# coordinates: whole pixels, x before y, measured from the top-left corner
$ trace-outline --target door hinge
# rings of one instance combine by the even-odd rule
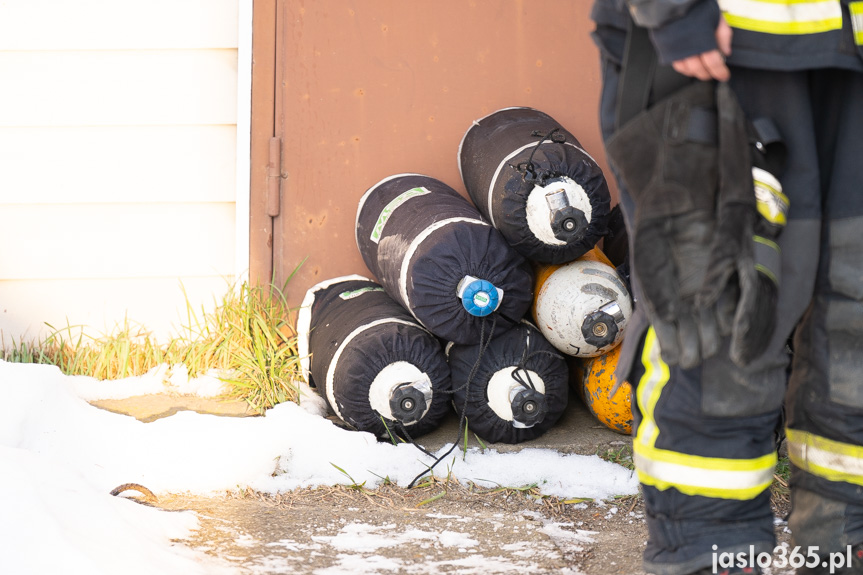
[[[271,217],[279,216],[280,210],[281,180],[282,180],[281,169],[281,140],[277,137],[272,137],[269,142],[268,166],[267,177],[268,184],[267,189],[267,214]]]

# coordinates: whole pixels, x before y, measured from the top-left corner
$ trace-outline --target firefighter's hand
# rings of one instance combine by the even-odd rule
[[[714,79],[718,81],[727,81],[730,77],[730,73],[725,61],[725,57],[731,54],[732,29],[721,15],[715,35],[718,49],[713,50],[674,61],[672,65],[675,71],[681,74],[699,79],[703,81]]]

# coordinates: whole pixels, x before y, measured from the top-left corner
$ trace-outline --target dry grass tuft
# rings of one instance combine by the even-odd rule
[[[41,341],[12,341],[11,346],[0,350],[0,358],[13,362],[57,365],[65,374],[90,376],[102,380],[118,379],[143,374],[162,364],[186,366],[191,378],[214,370],[220,379],[230,384],[229,397],[244,400],[256,411],[261,412],[283,401],[298,401],[298,390],[295,383],[301,378],[294,326],[289,324],[290,312],[282,291],[272,286],[252,286],[245,283],[230,289],[212,311],[194,311],[186,296],[186,322],[180,336],[161,344],[142,326],[126,319],[109,334],[93,337],[81,326],[51,327],[51,333]]]

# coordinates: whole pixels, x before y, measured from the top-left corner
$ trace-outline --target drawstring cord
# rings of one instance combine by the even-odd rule
[[[529,354],[527,353],[528,345],[527,341],[522,359],[516,366],[512,373],[512,378],[523,387],[530,390],[536,391],[536,388],[531,379],[530,372],[526,367],[528,362],[534,357],[538,355],[548,355],[557,359],[563,360],[565,358],[560,354],[545,350],[538,350]],[[524,372],[525,381],[520,372]]]
[[[537,137],[541,137],[539,143],[535,146],[526,162],[522,162],[515,166],[509,165],[522,175],[523,181],[527,182],[538,181],[540,185],[544,185],[545,180],[549,178],[552,174],[546,171],[537,173],[533,160],[534,155],[543,143],[548,140],[553,143],[561,144],[566,142],[566,136],[560,132],[560,128],[558,127],[551,130],[544,135],[539,131],[533,131],[530,136]]]
[[[430,472],[444,459],[449,456],[458,444],[464,432],[464,427],[466,419],[465,415],[469,397],[470,390],[470,386],[481,364],[483,356],[492,340],[497,322],[497,315],[494,313],[487,340],[485,336],[485,331],[487,319],[483,317],[481,323],[480,344],[478,356],[472,368],[464,385],[453,389],[448,392],[452,394],[463,389],[465,390],[465,398],[459,414],[459,430],[456,441],[453,444],[444,454],[440,456],[425,470],[415,477],[408,486],[408,489],[413,488],[418,480]],[[426,453],[428,453],[425,449],[421,448]]]

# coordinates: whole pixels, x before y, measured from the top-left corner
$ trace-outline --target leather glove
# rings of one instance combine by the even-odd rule
[[[715,84],[698,82],[685,87],[658,102],[626,123],[607,142],[607,153],[634,201],[633,249],[631,267],[641,286],[642,301],[659,340],[662,358],[668,364],[691,368],[718,351],[721,344],[719,318],[727,316],[728,298],[717,298],[712,306],[699,306],[697,299],[703,288],[715,230],[715,203],[718,184],[719,155],[716,140]]]
[[[769,167],[765,147],[758,142],[758,134],[748,122],[728,84],[722,83],[717,88],[719,163],[719,185],[717,194],[716,229],[711,248],[710,261],[702,289],[697,298],[697,305],[709,308],[724,298],[737,304],[720,306],[719,322],[722,333],[731,333],[730,358],[743,368],[764,352],[773,335],[780,278],[780,250],[775,241],[785,224],[789,200],[781,193],[781,186],[772,174],[759,166]]]
[[[730,354],[734,362],[743,367],[763,353],[773,333],[779,277],[778,247],[773,240],[782,228],[759,217],[753,183],[753,132],[728,84],[697,82],[678,90],[626,123],[608,142],[607,151],[635,203],[632,269],[639,281],[648,315],[659,340],[662,358],[668,364],[690,369],[719,351],[723,336],[731,335]],[[756,255],[765,256],[763,264]]]

